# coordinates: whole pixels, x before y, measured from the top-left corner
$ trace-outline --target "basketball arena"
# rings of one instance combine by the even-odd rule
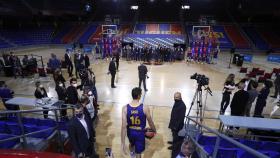
[[[271,0],[120,0],[0,0],[0,158],[65,158],[72,157],[87,158],[198,158],[280,158],[280,83],[280,2]]]

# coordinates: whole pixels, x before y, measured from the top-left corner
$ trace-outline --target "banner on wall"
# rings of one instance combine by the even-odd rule
[[[134,33],[139,34],[175,34],[179,35],[182,34],[182,30],[181,25],[177,24],[137,24],[135,28],[135,29]]]

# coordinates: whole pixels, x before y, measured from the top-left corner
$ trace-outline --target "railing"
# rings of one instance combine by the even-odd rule
[[[201,158],[202,157],[209,157],[216,158],[218,153],[219,143],[220,145],[220,140],[223,139],[231,143],[237,147],[242,149],[247,152],[259,158],[269,158],[269,157],[247,146],[242,144],[235,140],[223,134],[219,133],[219,132],[204,125],[203,125],[197,121],[192,118],[188,116],[186,116],[185,126],[186,134],[185,136],[190,139],[201,153],[199,154]],[[208,154],[198,142],[198,137],[202,130],[202,129],[206,130],[208,132],[213,134],[217,136],[216,142],[214,148],[213,154],[211,155]],[[196,129],[190,128],[192,124],[194,128]]]
[[[12,140],[19,139],[23,140],[19,142],[21,142],[21,145],[23,149],[27,149],[27,139],[26,137],[48,131],[53,130],[54,130],[54,134],[57,134],[57,140],[59,147],[59,152],[64,152],[63,142],[62,138],[61,131],[59,128],[59,118],[62,118],[59,115],[60,110],[66,110],[71,109],[72,111],[72,115],[74,115],[74,108],[72,105],[68,105],[68,107],[64,108],[43,109],[33,110],[19,110],[21,111],[15,110],[1,111],[0,114],[0,116],[7,115],[15,115],[17,118],[17,122],[19,125],[21,131],[21,135],[11,137],[11,138],[4,139],[0,140],[0,143],[6,142]],[[42,114],[38,114],[38,112],[42,112],[45,111],[53,111],[54,113],[55,119],[54,119],[56,124],[55,126],[29,133],[26,133],[24,129],[24,126],[22,120],[22,114],[30,114],[34,113],[40,115],[44,115]]]

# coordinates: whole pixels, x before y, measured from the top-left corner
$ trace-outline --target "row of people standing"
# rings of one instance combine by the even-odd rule
[[[89,56],[85,53],[83,53],[82,55],[81,50],[76,50],[78,51],[74,53],[74,59],[72,60],[72,53],[69,51],[66,52],[64,56],[64,60],[66,65],[69,77],[72,77],[73,75],[73,68],[75,65],[75,72],[76,78],[80,77],[78,75],[79,70],[80,70],[84,68],[89,68],[90,65],[90,61]],[[74,65],[73,62],[71,61],[74,61]]]
[[[16,79],[18,75],[19,76],[23,77],[33,73],[33,71],[32,70],[37,68],[38,67],[37,60],[32,54],[30,59],[28,56],[29,55],[24,55],[21,61],[19,57],[19,56],[14,54],[14,52],[10,52],[10,54],[3,54],[3,62],[0,58],[0,66],[2,70],[7,69],[8,73],[11,73],[11,76],[14,76]],[[8,69],[9,68],[11,69]]]
[[[162,47],[160,46],[156,48],[154,47],[145,47],[141,48],[137,47],[129,48],[124,47],[122,51],[123,53],[123,57],[127,58],[127,60],[133,60],[138,61],[151,62],[149,61],[154,60],[157,62],[172,62],[176,60],[183,60],[184,58],[184,52],[182,48],[176,48]]]
[[[262,113],[264,108],[266,105],[266,101],[270,92],[270,88],[272,87],[272,82],[268,80],[264,81],[264,83],[259,83],[253,80],[247,76],[243,79],[237,84],[234,82],[235,76],[234,74],[230,74],[227,78],[224,84],[222,101],[221,104],[220,110],[220,114],[224,114],[229,104],[230,104],[231,111],[231,115],[236,116],[246,116],[250,117],[250,113],[253,102],[254,103],[255,99],[257,99],[255,107],[253,116],[256,117],[262,117]],[[236,85],[238,87],[238,91],[234,93],[231,103],[230,102],[230,96],[235,89]]]

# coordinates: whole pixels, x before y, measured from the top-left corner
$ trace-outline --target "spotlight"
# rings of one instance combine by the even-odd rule
[[[86,4],[85,7],[85,11],[87,12],[91,12],[92,8],[90,4]]]
[[[138,10],[138,6],[134,5],[136,6],[131,6],[131,10]]]
[[[154,2],[156,0],[150,0],[150,2]]]
[[[190,6],[188,5],[183,5],[182,4],[181,9],[185,10],[189,10],[190,8]]]

